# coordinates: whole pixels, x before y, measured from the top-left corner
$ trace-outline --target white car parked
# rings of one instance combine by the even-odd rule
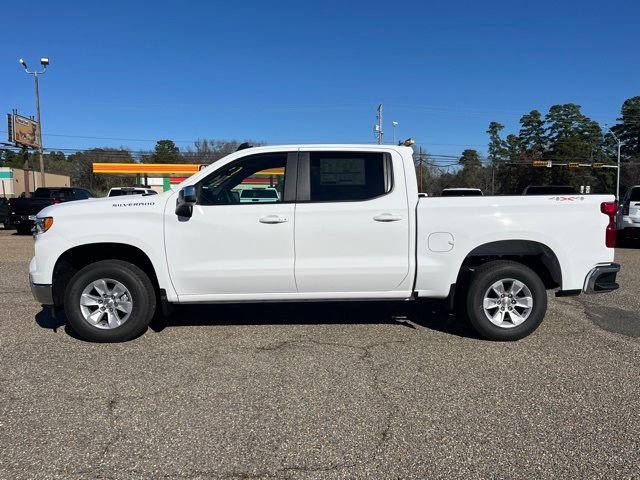
[[[617,219],[617,227],[621,232],[622,235],[627,236],[640,233],[640,185],[636,186],[633,186],[628,189],[619,207]]]
[[[33,295],[42,304],[64,307],[71,327],[84,338],[103,342],[128,340],[145,330],[158,304],[165,312],[172,303],[356,300],[414,300],[422,298],[448,299],[451,305],[459,304],[479,333],[488,339],[515,340],[532,333],[542,321],[547,307],[547,289],[556,289],[557,296],[604,292],[617,288],[614,258],[616,204],[612,195],[565,196],[457,197],[419,197],[411,147],[378,145],[293,145],[249,148],[231,154],[183,181],[180,190],[147,197],[108,198],[66,203],[45,208],[38,215],[35,238],[35,256],[28,267]],[[243,203],[237,194],[238,186],[259,182],[266,172],[279,172],[284,195],[269,202]]]
[[[109,190],[107,197],[123,196],[128,195],[154,195],[158,193],[151,188],[139,187],[114,187]]]
[[[244,189],[240,190],[240,203],[259,203],[263,202],[270,203],[275,201],[279,201],[280,196],[278,192],[275,188],[271,187],[265,188],[258,188]]]

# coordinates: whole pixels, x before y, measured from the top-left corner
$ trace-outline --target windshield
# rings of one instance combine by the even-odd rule
[[[633,188],[631,191],[630,198],[629,196],[629,201],[634,201],[632,202],[640,201],[640,188]]]
[[[68,197],[68,191],[56,189],[42,188],[38,188],[34,193],[34,198],[43,198],[50,199],[48,198],[57,199],[61,199],[63,200]]]
[[[251,190],[247,189],[242,191],[241,196],[243,198],[261,198],[276,199],[277,197],[276,191],[272,190],[260,189],[253,189]]]

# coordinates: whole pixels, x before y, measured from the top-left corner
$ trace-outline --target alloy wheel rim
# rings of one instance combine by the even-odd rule
[[[513,328],[522,324],[531,314],[533,307],[533,297],[531,291],[522,281],[511,278],[507,278],[498,280],[490,286],[484,294],[483,303],[483,309],[486,316],[491,323],[501,328]]]
[[[86,286],[81,295],[80,300],[80,310],[85,321],[94,327],[102,329],[111,329],[118,328],[127,321],[131,314],[133,306],[133,299],[128,289],[119,281],[112,279],[105,278],[92,281]]]

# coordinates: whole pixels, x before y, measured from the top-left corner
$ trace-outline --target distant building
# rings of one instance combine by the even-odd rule
[[[24,170],[20,169],[4,167],[0,167],[0,197],[12,198],[20,196],[25,190],[25,181]],[[70,176],[47,173],[45,173],[45,182],[47,187],[70,187]],[[29,188],[32,193],[35,189],[41,186],[40,179],[40,173],[31,169],[28,173],[29,179]]]

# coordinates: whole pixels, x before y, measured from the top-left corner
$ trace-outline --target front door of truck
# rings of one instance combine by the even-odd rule
[[[197,185],[197,200],[190,218],[178,217],[174,211],[175,205],[168,203],[165,213],[165,231],[167,260],[172,283],[182,301],[232,300],[255,299],[272,294],[290,294],[296,292],[294,272],[295,173],[298,153],[285,151],[246,156],[217,169]]]
[[[362,291],[363,297],[385,296],[379,292],[394,292],[411,290],[408,284],[410,245],[410,218],[402,158],[394,152],[367,151],[310,149],[299,153],[295,240],[296,246],[295,276],[299,293],[316,293],[327,292],[330,296],[337,297]]]

